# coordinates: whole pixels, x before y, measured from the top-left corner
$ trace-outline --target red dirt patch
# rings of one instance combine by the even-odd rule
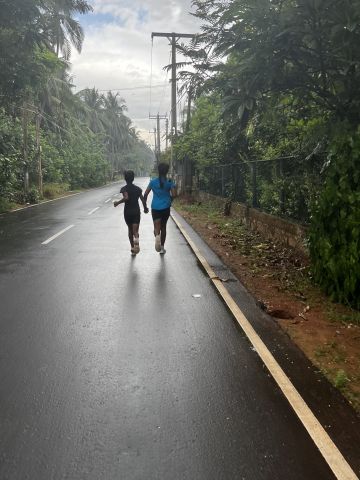
[[[250,231],[233,216],[224,217],[222,212],[209,204],[193,205],[178,200],[176,208],[217,254],[241,282],[256,298],[264,310],[271,315],[316,366],[321,369],[330,381],[339,388],[355,408],[360,412],[360,314],[344,306],[332,303],[319,289],[311,283],[309,260],[304,254],[266,239],[257,233]]]

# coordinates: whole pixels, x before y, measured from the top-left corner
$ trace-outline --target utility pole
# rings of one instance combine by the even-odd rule
[[[155,127],[153,131],[154,135],[154,145],[155,155],[156,157],[157,147],[157,142],[156,133],[156,129]]]
[[[29,176],[28,153],[28,117],[27,104],[24,100],[22,111],[22,128],[23,138],[22,147],[24,167],[24,191],[26,197],[29,192]]]
[[[166,135],[165,139],[166,143],[166,151],[168,148],[168,137],[169,123],[168,118],[166,118],[165,123],[166,131]]]
[[[160,161],[161,150],[160,133],[160,119],[166,119],[168,118],[164,115],[159,115],[159,113],[155,116],[153,116],[149,115],[149,119],[156,119],[157,121],[157,139],[156,144],[157,148],[155,148],[155,152],[158,164]]]
[[[172,106],[171,113],[171,130],[172,146],[176,142],[177,134],[177,110],[176,87],[176,49],[177,41],[182,38],[193,38],[197,35],[191,34],[173,33],[166,33],[152,32],[152,39],[155,37],[163,37],[168,38],[171,44],[172,50],[172,77],[171,81],[172,85],[172,95],[171,102]],[[173,147],[172,150],[170,170],[174,170]]]
[[[39,193],[42,198],[43,194],[43,187],[42,166],[41,152],[40,133],[40,125],[41,117],[40,119],[40,114],[39,111],[36,115],[36,121],[35,125],[36,129],[35,128],[36,134],[36,150],[38,165],[38,185]]]
[[[186,126],[186,130],[187,132],[190,128],[191,112],[192,92],[192,87],[190,86],[188,93],[188,97],[187,114]]]

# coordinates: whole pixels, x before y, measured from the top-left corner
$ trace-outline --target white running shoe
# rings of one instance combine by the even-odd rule
[[[160,234],[155,236],[155,250],[158,252],[162,251],[161,250],[161,243]]]
[[[162,245],[159,253],[163,255],[164,253],[165,255],[166,251],[164,247]]]
[[[133,249],[135,253],[136,254],[140,252],[139,239],[140,238],[134,238],[134,249]]]

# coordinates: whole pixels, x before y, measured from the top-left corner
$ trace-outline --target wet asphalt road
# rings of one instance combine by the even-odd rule
[[[0,217],[0,479],[18,480],[81,479],[87,480],[112,479],[139,480],[166,479],[213,480],[228,479],[261,480],[334,479],[331,471],[254,351],[216,294],[175,225],[169,220],[167,253],[163,258],[154,251],[151,216],[142,215],[140,235],[141,253],[135,258],[131,258],[121,206],[115,209],[110,201],[120,189],[119,184]],[[74,226],[46,246],[41,243],[70,225]],[[145,188],[146,179],[136,182]]]

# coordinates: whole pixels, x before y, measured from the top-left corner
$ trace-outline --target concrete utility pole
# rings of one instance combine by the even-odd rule
[[[171,131],[172,145],[176,141],[177,133],[177,110],[176,87],[176,49],[177,41],[182,38],[193,38],[196,36],[194,34],[170,33],[166,33],[152,32],[152,39],[155,37],[166,37],[170,41],[172,48],[172,80],[171,78],[172,86],[172,97],[171,101],[172,105],[171,114]],[[172,159],[170,169],[172,170],[174,169],[173,160],[173,152],[172,155]]]
[[[155,148],[155,154],[157,159],[157,163],[161,162],[160,161],[161,150],[160,135],[160,119],[166,119],[168,118],[164,115],[159,115],[159,113],[155,116],[153,116],[149,115],[149,119],[156,119],[157,121],[157,139],[156,144],[157,148]]]
[[[168,148],[168,138],[169,122],[167,117],[165,121],[166,133],[166,139],[165,137],[166,145],[166,151]]]
[[[41,152],[40,133],[40,125],[41,117],[40,119],[40,114],[39,111],[36,115],[36,121],[35,125],[36,129],[36,152],[38,164],[38,185],[39,193],[42,198],[43,195],[43,187],[42,166]]]

